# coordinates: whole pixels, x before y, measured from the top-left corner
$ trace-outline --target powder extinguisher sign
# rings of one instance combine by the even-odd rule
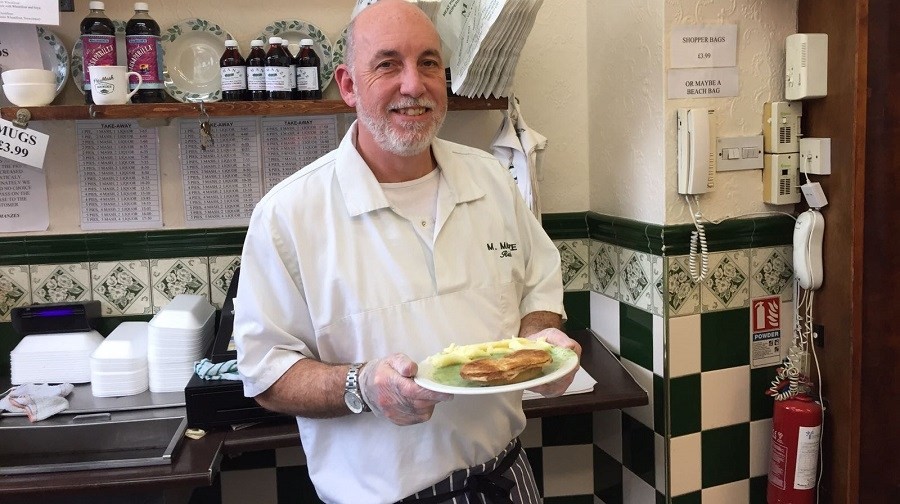
[[[781,299],[778,295],[759,298],[751,300],[750,325],[751,367],[756,368],[779,364],[782,359],[781,314]]]

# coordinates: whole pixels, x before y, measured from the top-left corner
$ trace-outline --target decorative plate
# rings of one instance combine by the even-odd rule
[[[78,37],[72,49],[71,58],[71,62],[72,78],[78,90],[83,93],[84,78],[83,57],[83,46],[80,37]],[[117,65],[123,66],[127,66],[127,52],[125,42],[125,33],[126,21],[112,20],[115,28],[116,42]]]
[[[333,64],[335,68],[339,65],[344,63],[344,61],[346,54],[347,31],[350,26],[346,26],[342,31],[340,36],[334,47]]]
[[[320,59],[320,79],[322,91],[331,83],[335,66],[333,59],[333,51],[331,42],[321,29],[311,23],[300,20],[280,20],[270,23],[257,38],[268,45],[269,37],[277,36],[286,40],[290,52],[295,55],[299,50],[300,39],[308,38],[314,41],[313,47]]]
[[[69,75],[69,56],[65,47],[55,33],[40,26],[36,26],[43,68],[54,71],[56,79],[56,96],[60,93],[64,86]]]
[[[161,34],[161,44],[163,52],[163,74],[166,92],[172,97],[181,102],[212,102],[221,100],[221,85],[219,61],[224,50],[225,39],[234,38],[215,23],[201,19],[188,19],[175,24]]]
[[[552,362],[544,367],[542,375],[533,379],[517,383],[492,386],[484,385],[462,379],[459,375],[460,364],[453,365],[435,369],[428,358],[418,363],[418,371],[413,380],[423,388],[439,392],[464,395],[473,395],[492,394],[523,390],[553,381],[564,376],[578,367],[579,363],[578,355],[570,349],[559,347],[552,347],[550,351],[552,358]]]

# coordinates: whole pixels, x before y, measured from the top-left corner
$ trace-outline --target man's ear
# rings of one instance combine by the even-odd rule
[[[340,64],[336,69],[334,75],[335,81],[337,82],[341,96],[344,101],[348,106],[355,107],[356,105],[356,96],[353,90],[353,79],[349,70],[345,64]]]

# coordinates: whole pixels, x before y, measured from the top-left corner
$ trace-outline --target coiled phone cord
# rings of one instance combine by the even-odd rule
[[[694,201],[697,205],[697,211],[694,210],[691,199],[691,195],[684,195],[695,227],[691,234],[689,258],[689,272],[694,282],[701,282],[708,277],[709,267],[709,254],[702,214],[699,207],[699,202],[696,195],[693,195]],[[699,245],[700,264],[698,272],[697,260],[698,252],[698,243]]]

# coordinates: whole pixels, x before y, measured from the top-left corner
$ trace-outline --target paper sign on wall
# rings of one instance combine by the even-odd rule
[[[6,24],[0,23],[0,70],[41,67],[41,56],[37,32],[34,26],[19,24]]]
[[[674,27],[670,33],[670,68],[736,67],[737,43],[737,25],[683,25]]]
[[[58,0],[2,0],[0,3],[0,22],[51,25],[59,25],[59,4]]]
[[[690,69],[668,69],[668,98],[704,98],[738,96],[739,88],[739,76],[737,67],[728,68]]]
[[[9,160],[0,159],[0,233],[32,231],[46,231],[49,226],[49,213],[45,173],[41,170],[27,167]]]
[[[21,128],[8,121],[0,119],[0,156],[18,162],[41,169],[43,165],[49,138],[46,134],[26,128]]]

